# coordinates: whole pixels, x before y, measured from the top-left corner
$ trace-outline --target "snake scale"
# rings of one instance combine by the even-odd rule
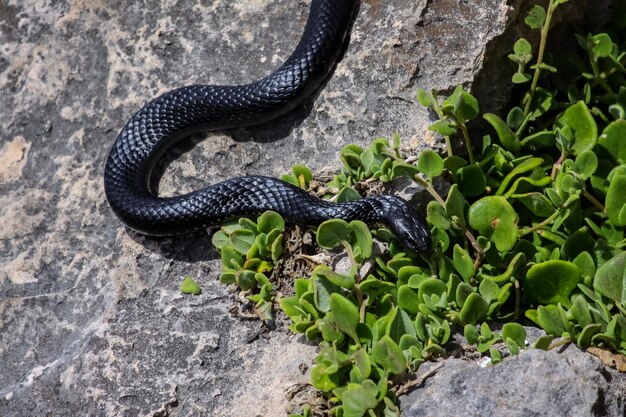
[[[339,58],[347,39],[354,15],[359,6],[359,0],[312,0],[304,32],[294,52],[275,72],[251,84],[235,86],[193,85],[172,90],[149,102],[132,116],[117,137],[107,159],[104,176],[105,194],[112,209],[127,227],[144,234],[160,236],[181,234],[216,225],[232,217],[257,215],[267,210],[274,210],[293,223],[315,225],[332,218],[386,223],[407,248],[422,253],[430,248],[430,236],[423,217],[401,198],[391,195],[376,195],[345,203],[334,203],[321,200],[292,185],[271,177],[253,176],[233,178],[181,196],[160,197],[151,192],[149,184],[151,173],[156,163],[175,142],[196,132],[252,126],[270,121],[293,109],[314,93],[328,77]]]

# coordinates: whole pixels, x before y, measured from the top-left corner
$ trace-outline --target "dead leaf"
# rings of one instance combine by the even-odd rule
[[[615,368],[620,372],[626,372],[626,355],[618,353],[614,353],[608,350],[595,347],[590,347],[586,351],[597,357],[602,361],[604,365]]]

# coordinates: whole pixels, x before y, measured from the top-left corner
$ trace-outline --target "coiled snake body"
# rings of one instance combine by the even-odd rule
[[[238,86],[192,85],[170,91],[149,102],[131,118],[116,139],[107,160],[104,177],[105,194],[114,212],[130,228],[147,235],[176,235],[215,225],[229,218],[259,214],[267,210],[274,210],[291,222],[311,225],[315,225],[332,218],[386,223],[410,250],[423,251],[430,247],[430,237],[421,215],[401,198],[389,195],[373,196],[346,203],[332,203],[315,198],[298,188],[277,179],[260,176],[251,176],[234,178],[185,195],[173,197],[158,197],[149,190],[149,180],[152,169],[164,152],[178,140],[194,132],[250,126],[269,121],[293,109],[318,89],[336,64],[346,39],[353,15],[358,7],[358,0],[312,0],[308,20],[302,37],[296,49],[283,65],[270,75],[254,83]]]

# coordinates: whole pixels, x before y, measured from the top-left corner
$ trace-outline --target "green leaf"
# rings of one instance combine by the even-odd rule
[[[576,256],[576,258],[571,262],[578,266],[579,269],[583,278],[587,277],[592,278],[595,276],[596,270],[595,264],[593,259],[589,252],[585,251]],[[589,285],[591,282],[589,280]]]
[[[220,282],[226,285],[230,285],[235,283],[236,282],[235,277],[235,273],[231,271],[227,272],[223,272],[220,276]]]
[[[307,189],[309,184],[313,177],[311,172],[305,165],[297,164],[292,167],[291,172],[292,170],[292,175],[287,175],[287,177],[292,177],[294,181],[287,181],[297,186],[302,189]]]
[[[463,122],[475,119],[479,113],[479,104],[474,96],[467,92],[463,91],[461,94],[460,99],[457,105],[455,110],[456,116],[459,121]]]
[[[614,175],[610,182],[605,201],[607,215],[613,224],[617,226],[626,226],[626,219],[623,213],[626,205],[626,174],[617,173],[619,174]]]
[[[446,201],[446,211],[447,215],[451,218],[455,218],[462,226],[466,226],[465,213],[465,208],[467,204],[466,200],[462,194],[459,190],[457,184],[453,184],[448,193]]]
[[[221,250],[223,246],[230,243],[230,239],[223,231],[219,230],[213,234],[212,239],[212,243],[215,248],[219,251]]]
[[[562,128],[566,126],[572,129],[574,136],[574,143],[570,146],[576,155],[584,151],[593,149],[598,139],[597,125],[587,106],[584,101],[580,101],[569,107],[557,120],[555,126]]]
[[[474,293],[474,288],[470,285],[466,283],[462,282],[458,284],[455,294],[455,300],[458,307],[462,307],[465,303],[467,299],[470,295]]]
[[[355,282],[354,277],[340,274],[335,272],[327,265],[321,264],[314,268],[312,272],[312,277],[320,276],[325,278],[334,284],[346,289],[351,290],[354,286]],[[304,280],[305,283],[309,280]]]
[[[422,88],[418,89],[417,96],[418,100],[422,106],[427,107],[431,107],[434,99],[431,93],[427,92],[425,92]]]
[[[522,84],[527,82],[531,80],[531,78],[532,78],[530,74],[517,72],[512,75],[512,82],[516,84]]]
[[[354,362],[361,372],[364,378],[369,378],[371,371],[371,360],[369,355],[367,351],[363,349],[358,349],[354,356]]]
[[[247,270],[239,270],[235,275],[236,282],[242,290],[246,291],[252,289],[257,283],[255,276],[255,272]]]
[[[283,235],[281,234],[276,237],[271,245],[271,257],[273,262],[278,262],[278,261],[283,254],[284,250],[283,241]]]
[[[361,167],[361,161],[360,156],[364,150],[357,145],[353,144],[347,144],[340,152],[340,158],[344,164],[345,167],[348,171],[355,172]]]
[[[589,227],[585,226],[570,235],[566,240],[561,249],[562,258],[569,260],[573,259],[583,252],[588,251],[592,251],[596,241],[590,235]]]
[[[431,179],[437,177],[443,173],[444,167],[442,158],[433,150],[429,149],[422,151],[419,157],[417,165],[418,170],[424,174]]]
[[[471,257],[468,252],[456,244],[453,249],[453,263],[456,270],[458,272],[465,282],[469,282],[470,279],[474,277],[475,273],[473,262]]]
[[[450,220],[447,215],[443,206],[437,201],[433,200],[428,203],[427,210],[427,219],[429,223],[443,230],[447,230],[450,228],[451,224]]]
[[[402,336],[409,335],[415,337],[417,336],[415,327],[409,316],[406,311],[401,308],[397,308],[397,312],[393,320],[389,323],[386,334],[391,337],[395,342],[399,343]]]
[[[494,242],[498,251],[503,252],[511,250],[517,241],[517,235],[518,231],[517,222],[517,215],[512,207],[504,197],[495,196],[484,197],[477,201],[470,207],[468,216],[471,227],[478,231],[483,236]]]
[[[289,297],[284,297],[280,298],[279,302],[282,309],[293,321],[294,318],[305,314],[301,308],[300,309],[299,301],[298,297],[294,296]]]
[[[511,339],[515,342],[517,346],[522,348],[525,347],[526,341],[526,331],[524,327],[518,323],[509,322],[504,324],[501,332],[503,340]]]
[[[511,129],[516,130],[522,125],[524,118],[523,110],[519,107],[513,107],[509,112],[507,116],[506,123]]]
[[[485,277],[480,281],[479,288],[479,292],[483,298],[485,298],[487,302],[491,302],[493,300],[498,300],[500,293],[500,288],[494,279],[489,277]]]
[[[311,369],[310,376],[312,385],[317,389],[323,391],[327,392],[337,387],[339,383],[339,378],[334,372],[330,373],[329,370],[332,368],[322,364],[316,364]]]
[[[609,112],[614,119],[619,119],[623,120],[626,119],[626,106],[625,106],[621,104],[613,104],[609,106]]]
[[[244,263],[241,255],[235,251],[235,249],[231,245],[223,246],[221,253],[222,267],[223,272],[229,269],[240,269]]]
[[[523,38],[519,38],[516,42],[513,49],[514,53],[519,56],[532,54],[532,47],[530,43],[525,39]]]
[[[580,281],[580,272],[578,268],[575,264],[569,262],[558,260],[550,260],[532,266],[528,271],[523,285],[525,296],[532,302],[543,304],[553,304],[560,303],[567,306],[570,306],[569,296],[573,289],[575,289]]]
[[[581,294],[574,294],[571,298],[572,302],[572,306],[568,309],[568,316],[573,317],[575,321],[577,321],[579,325],[583,327],[593,322],[593,319],[591,315],[590,308],[589,304],[585,296]]]
[[[428,278],[421,283],[418,290],[418,299],[420,303],[424,303],[424,297],[426,296],[430,297],[433,295],[440,296],[445,293],[447,293],[447,288],[444,281],[434,278]]]
[[[404,176],[412,179],[421,172],[419,170],[415,165],[408,164],[402,161],[394,160],[392,166],[392,170],[393,178]]]
[[[529,158],[524,160],[515,167],[502,181],[497,191],[496,190],[496,195],[502,195],[510,182],[514,177],[523,173],[529,172],[534,170],[544,164],[544,160],[541,158]]]
[[[609,57],[613,50],[613,43],[609,35],[605,33],[601,33],[592,36],[591,38],[592,52],[596,58],[602,58]]]
[[[360,155],[361,163],[365,171],[365,172],[370,173],[372,167],[376,161],[375,160],[374,154],[373,150],[368,148],[364,150],[362,154]]]
[[[626,306],[626,251],[614,257],[598,268],[593,281],[593,287],[596,291],[614,301]]]
[[[264,233],[269,234],[272,230],[276,229],[282,232],[285,226],[285,223],[281,215],[272,211],[265,211],[258,219],[257,224],[257,228],[260,233]]]
[[[556,142],[556,137],[554,132],[545,130],[530,135],[521,140],[520,144],[524,147],[528,147],[532,149],[538,149],[553,146]]]
[[[511,129],[498,115],[491,113],[487,113],[483,115],[483,118],[491,124],[496,131],[497,134],[503,147],[514,154],[518,154],[521,148],[521,144]]]
[[[326,313],[330,311],[330,295],[334,293],[340,293],[340,287],[334,284],[327,279],[321,276],[316,276],[314,280],[315,287],[314,298],[315,305],[317,309],[321,312]]]
[[[554,104],[554,98],[552,93],[539,87],[536,90],[531,103],[531,119],[529,120],[534,120],[544,114],[552,108]]]
[[[539,69],[554,73],[558,72],[557,71],[557,68],[553,66],[549,65],[545,63],[539,63],[541,64],[536,64],[531,66],[530,68],[534,70],[537,69]]]
[[[578,172],[583,179],[590,178],[595,172],[598,167],[598,159],[594,152],[590,150],[581,152],[576,158],[575,161],[575,166]]]
[[[358,336],[356,332],[357,325],[359,324],[359,312],[357,306],[351,301],[336,292],[330,295],[330,307],[337,326],[341,331],[349,335],[358,345],[360,344]]]
[[[390,337],[385,335],[373,345],[371,357],[374,362],[382,367],[385,371],[387,373],[398,375],[402,374],[407,368],[405,359],[401,349]]]
[[[343,393],[341,398],[343,407],[343,417],[362,417],[368,410],[373,409],[379,404],[375,394],[370,390],[358,385],[354,386],[351,385]]]
[[[246,229],[239,229],[241,230],[236,230],[230,235],[230,239],[232,244],[232,248],[242,255],[246,255],[255,241],[256,236],[253,232]]]
[[[483,353],[490,349],[492,345],[500,340],[500,336],[496,333],[491,331],[487,323],[483,322],[481,326],[481,330],[480,334],[478,347],[477,350],[481,353]]]
[[[350,242],[351,230],[348,223],[346,221],[339,219],[332,219],[321,223],[317,230],[317,242],[321,248],[330,250],[342,244],[342,242]]]
[[[518,177],[507,191],[507,192],[502,195],[506,199],[519,197],[519,194],[516,194],[517,190],[520,185],[526,190],[530,186],[543,188],[552,183],[552,180],[550,176],[545,176],[540,178],[536,179],[529,177]]]
[[[468,161],[460,157],[455,155],[451,155],[444,159],[444,165],[445,169],[449,171],[454,176],[458,170],[464,166],[468,165]]]
[[[578,336],[577,340],[577,344],[580,348],[585,349],[589,347],[592,343],[592,340],[594,336],[602,331],[602,325],[598,323],[590,323],[583,327],[583,328]]]
[[[526,310],[526,316],[537,324],[549,334],[559,337],[564,333],[567,332],[567,328],[568,324],[563,322],[563,317],[560,311],[561,309],[559,306],[552,304],[545,306],[540,306],[535,310]]]
[[[553,335],[547,335],[539,337],[537,340],[536,339],[532,346],[535,349],[548,350],[554,337]]]
[[[546,12],[544,8],[538,5],[534,5],[529,11],[527,16],[525,19],[525,23],[532,29],[541,29],[545,22],[546,18]]]
[[[438,120],[427,127],[429,130],[434,131],[444,136],[451,136],[455,135],[457,131],[455,127],[449,123],[442,120]]]
[[[459,317],[462,323],[467,324],[476,324],[480,320],[486,316],[489,308],[489,304],[480,294],[476,293],[471,293],[467,298],[464,303],[460,313]]]
[[[481,168],[476,165],[469,165],[459,169],[457,172],[457,180],[459,189],[464,196],[478,196],[484,193],[486,186],[486,178]]]
[[[471,324],[466,324],[464,327],[464,335],[466,339],[469,344],[477,344],[479,340],[479,333],[475,325]]]
[[[336,202],[340,203],[358,200],[362,197],[361,196],[355,189],[350,186],[345,186],[340,190],[336,196]]]
[[[626,163],[626,120],[617,120],[607,125],[599,139],[599,145],[610,153],[618,164],[622,164]]]
[[[416,314],[419,310],[419,305],[418,294],[409,287],[409,285],[402,285],[398,290],[397,301],[398,299],[398,306],[412,314]]]
[[[191,277],[187,276],[188,277],[185,277],[181,285],[180,289],[181,293],[197,295],[199,295],[201,292],[200,286]]]
[[[353,245],[355,249],[360,247],[362,258],[364,259],[369,259],[372,253],[372,244],[373,246],[372,236],[369,227],[363,222],[359,220],[355,220],[348,223],[351,230],[353,239]]]
[[[534,214],[540,217],[546,218],[553,214],[557,210],[546,196],[539,192],[532,192],[525,194],[516,194],[511,196],[520,202]]]

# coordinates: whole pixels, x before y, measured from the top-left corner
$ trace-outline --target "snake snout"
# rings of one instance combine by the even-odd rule
[[[414,208],[405,202],[387,214],[387,222],[401,242],[409,249],[415,252],[427,252],[431,250],[431,238],[427,223],[423,216]]]

